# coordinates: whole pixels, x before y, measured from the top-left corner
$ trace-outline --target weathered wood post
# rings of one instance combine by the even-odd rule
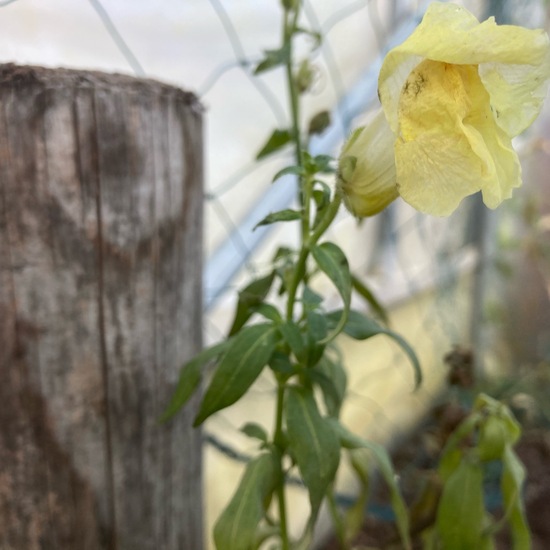
[[[198,350],[201,343],[202,115],[195,96],[157,82],[116,75],[4,65],[0,67],[0,549],[5,550],[198,550],[202,549],[200,434],[191,429],[191,419],[183,414],[166,426],[157,421],[169,398],[182,362]]]

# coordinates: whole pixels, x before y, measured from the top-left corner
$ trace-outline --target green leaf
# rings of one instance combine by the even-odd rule
[[[369,470],[367,460],[366,462],[367,455],[359,449],[350,452],[350,461],[359,483],[359,492],[352,506],[346,512],[344,518],[344,524],[346,541],[350,543],[356,538],[364,524],[365,518],[365,510],[368,502],[369,492]]]
[[[243,328],[232,340],[231,344],[218,366],[206,391],[194,424],[196,427],[212,414],[235,403],[244,394],[257,378],[268,361],[274,350],[278,340],[278,331],[270,322]]]
[[[312,311],[306,311],[306,343],[307,347],[306,364],[308,367],[312,367],[317,364],[323,355],[326,345],[323,343],[328,333],[328,327],[326,317],[322,314]]]
[[[306,285],[304,288],[302,296],[302,303],[306,310],[312,310],[317,309],[322,302],[323,301],[323,297],[317,293],[312,290],[311,288]]]
[[[510,445],[507,445],[503,457],[503,469],[501,481],[501,487],[503,498],[505,514],[508,518],[514,543],[513,548],[516,550],[529,550],[531,547],[531,539],[529,527],[526,519],[525,512],[521,495],[523,484],[525,480],[525,469]]]
[[[218,344],[203,350],[199,353],[182,367],[178,383],[168,406],[161,416],[160,421],[165,422],[175,415],[187,402],[199,385],[202,378],[201,369],[208,362],[216,358],[227,350],[230,344],[230,340],[226,340]]]
[[[277,483],[277,467],[274,457],[269,453],[264,453],[248,463],[238,487],[229,504],[215,523],[213,532],[214,540],[217,550],[249,550],[253,547],[256,537],[259,524],[266,512],[266,505]]]
[[[396,522],[403,546],[407,549],[411,549],[411,543],[409,533],[409,520],[406,506],[400,491],[395,473],[389,456],[387,452],[382,446],[359,437],[347,430],[335,417],[329,420],[335,432],[339,437],[341,446],[350,449],[366,449],[371,452],[379,468],[381,474],[390,490],[392,507],[396,518]]]
[[[276,323],[282,322],[282,318],[281,314],[277,308],[271,304],[261,303],[261,304],[252,308],[253,312],[263,316],[263,317]]]
[[[296,461],[305,485],[308,489],[311,507],[311,517],[316,517],[321,503],[330,484],[334,479],[338,467],[340,455],[340,448],[337,437],[328,421],[320,415],[311,389],[291,387],[287,389],[285,410],[289,449]]]
[[[485,519],[485,512],[483,496],[483,472],[480,464],[471,460],[463,460],[445,483],[437,513],[436,526],[442,546],[445,550],[467,550],[487,547],[488,537],[484,535]]]
[[[377,322],[355,310],[350,310],[348,314],[346,322],[343,328],[343,332],[352,338],[358,340],[364,340],[380,334],[384,334],[394,340],[403,350],[409,359],[413,367],[415,378],[415,387],[418,388],[422,381],[422,373],[419,361],[414,351],[405,339],[397,333],[389,329],[378,324]],[[340,310],[328,313],[326,317],[330,324],[334,325],[342,319],[343,312]]]
[[[334,160],[333,156],[321,154],[317,155],[313,158],[313,162],[317,172],[325,173],[330,174],[336,172],[336,168],[333,166]]]
[[[304,175],[304,171],[302,167],[300,166],[288,166],[277,172],[273,178],[272,182],[274,182],[286,175],[291,175],[300,176]]]
[[[276,373],[289,377],[296,374],[296,370],[287,354],[275,350],[270,359],[268,364],[271,369]]]
[[[269,292],[275,276],[275,272],[272,272],[266,276],[252,281],[244,288],[240,291],[234,319],[231,327],[229,331],[229,336],[233,336],[242,328],[266,297]]]
[[[353,288],[368,304],[372,309],[373,313],[380,318],[380,319],[385,325],[389,325],[389,319],[387,313],[385,309],[376,298],[374,295],[362,281],[356,277],[352,275],[352,284]]]
[[[291,141],[292,137],[290,131],[286,129],[282,130],[275,129],[263,147],[261,148],[256,157],[256,160],[259,160],[277,151],[286,145]]]
[[[338,246],[333,243],[327,242],[313,247],[311,251],[313,257],[319,267],[333,283],[342,297],[344,304],[344,309],[341,313],[339,321],[333,329],[332,333],[327,337],[325,343],[331,340],[339,334],[346,322],[348,315],[351,297],[351,277],[346,256]]]
[[[330,126],[331,122],[330,112],[325,110],[320,112],[313,116],[309,123],[308,132],[309,135],[320,134],[322,133]]]
[[[305,352],[305,343],[299,326],[293,321],[288,321],[278,326],[283,339],[288,345],[294,355],[299,361],[303,360]]]
[[[315,201],[317,209],[316,212],[316,218],[314,224],[314,228],[320,220],[321,216],[319,215],[323,212],[325,208],[330,202],[331,195],[330,194],[330,188],[328,194],[325,189],[321,190],[317,189],[312,192],[312,196]]]
[[[253,74],[257,75],[285,64],[287,60],[290,53],[290,49],[288,44],[285,44],[282,48],[275,50],[264,50],[264,59],[262,59],[256,67]]]
[[[312,227],[315,229],[324,218],[325,212],[331,201],[331,192],[330,187],[323,182],[315,181],[316,185],[321,187],[318,189],[313,189],[312,196],[315,201],[316,205],[316,209],[315,216]]]
[[[239,430],[249,437],[257,439],[265,443],[268,441],[268,436],[266,432],[263,427],[258,424],[252,422],[248,422]]]
[[[253,230],[258,227],[272,224],[278,222],[283,222],[299,220],[302,216],[301,212],[295,210],[289,209],[284,210],[268,214],[264,219],[259,222],[254,226]]]
[[[449,437],[442,452],[438,469],[439,473],[444,481],[448,479],[460,464],[464,453],[462,451],[461,444],[464,439],[474,432],[482,417],[481,412],[475,412],[467,416],[452,433]]]
[[[346,394],[347,384],[347,374],[341,363],[333,361],[325,355],[314,367],[305,372],[311,375],[312,380],[320,387],[329,416],[338,417],[344,399]]]

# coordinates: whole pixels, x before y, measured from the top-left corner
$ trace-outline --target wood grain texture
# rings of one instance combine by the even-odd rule
[[[190,429],[195,403],[168,425],[159,425],[158,418],[167,403],[183,361],[201,348],[202,156],[202,110],[194,96],[158,82],[97,73],[5,65],[0,67],[0,544],[1,550],[128,550],[202,549],[200,432]]]

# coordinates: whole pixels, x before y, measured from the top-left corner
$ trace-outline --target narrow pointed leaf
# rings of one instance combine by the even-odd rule
[[[257,439],[265,443],[268,441],[268,437],[267,433],[263,427],[258,424],[252,422],[248,422],[239,430],[249,437]]]
[[[305,364],[309,367],[315,366],[321,359],[324,353],[326,346],[325,342],[328,331],[328,327],[325,315],[312,311],[306,312],[306,333],[305,337],[306,343],[306,353]]]
[[[352,275],[352,284],[353,288],[368,304],[374,313],[385,325],[389,325],[389,319],[387,313],[385,309],[377,299],[370,289],[358,278]]]
[[[258,531],[258,526],[265,514],[265,504],[275,487],[277,480],[277,470],[274,458],[271,454],[264,453],[248,463],[244,474],[235,493],[226,509],[222,513],[214,527],[214,539],[217,550],[249,550],[253,547]]]
[[[363,453],[359,454],[360,450],[350,451],[350,461],[359,483],[359,491],[354,503],[346,512],[344,518],[344,524],[346,541],[350,542],[354,540],[359,533],[364,524],[365,518],[365,510],[368,502],[369,492],[369,476],[368,465],[364,459]]]
[[[483,473],[480,464],[469,460],[463,460],[447,480],[444,486],[437,514],[436,526],[442,546],[446,550],[461,550],[481,548],[486,544],[488,538],[484,535],[485,513],[483,494]]]
[[[281,333],[283,340],[287,343],[295,357],[300,361],[304,360],[304,356],[306,349],[304,339],[299,327],[294,321],[287,321],[279,326],[279,330]]]
[[[327,411],[330,416],[338,417],[346,393],[347,385],[347,374],[341,363],[330,360],[328,357],[324,356],[314,368],[308,369],[307,374],[311,376],[312,381],[318,385],[321,390]]]
[[[301,388],[292,387],[287,390],[286,401],[286,420],[289,448],[297,463],[304,482],[308,489],[312,513],[312,517],[316,516],[328,486],[334,479],[338,467],[340,455],[340,447],[338,439],[329,422],[319,414],[312,391]]]
[[[378,466],[380,473],[390,489],[392,506],[396,518],[396,522],[402,543],[405,549],[411,549],[411,543],[409,533],[409,521],[407,509],[399,488],[397,481],[397,477],[395,473],[388,453],[382,446],[357,436],[345,428],[335,417],[329,420],[338,436],[342,447],[350,449],[366,449],[371,452]]]
[[[299,220],[302,216],[300,212],[295,210],[289,209],[284,210],[268,214],[265,218],[255,225],[254,230],[258,227],[272,224],[278,222],[285,222]]]
[[[252,308],[253,312],[266,318],[267,319],[276,323],[280,323],[284,321],[279,310],[274,306],[270,304],[262,303],[261,304]]]
[[[379,334],[383,334],[391,338],[400,346],[407,356],[413,367],[415,378],[415,387],[418,387],[422,381],[422,373],[420,363],[414,351],[408,343],[402,336],[388,328],[381,326],[374,320],[354,310],[350,310],[348,314],[346,323],[343,328],[343,332],[352,338],[358,340],[364,340],[370,338]],[[339,322],[342,317],[342,311],[338,310],[328,314],[326,317],[330,324],[334,325]]]
[[[272,182],[274,182],[286,175],[292,175],[299,176],[304,175],[304,170],[302,167],[298,166],[289,166],[282,169],[278,172],[277,172],[273,178]]]
[[[311,253],[320,269],[325,273],[335,286],[341,296],[344,303],[344,309],[342,310],[340,319],[329,336],[325,340],[329,341],[339,334],[346,322],[349,310],[351,295],[351,277],[348,262],[346,256],[338,246],[333,243],[327,242],[312,248]]]
[[[229,348],[218,366],[206,391],[194,424],[196,427],[212,414],[235,403],[248,389],[253,383],[269,360],[275,348],[278,338],[278,331],[270,322],[243,328],[232,340]]]
[[[178,383],[168,406],[162,415],[160,421],[165,422],[175,415],[187,402],[199,385],[202,378],[201,370],[204,365],[210,361],[216,358],[226,351],[231,342],[227,340],[211,347],[203,350],[182,367]]]
[[[261,304],[268,294],[274,279],[275,272],[272,272],[266,276],[252,281],[240,291],[234,319],[231,327],[229,331],[229,336],[236,334],[246,323],[255,311],[255,308]]]
[[[283,65],[286,61],[290,52],[288,45],[276,50],[264,50],[264,58],[256,67],[253,74],[257,75],[277,67]]]
[[[507,445],[503,458],[503,470],[501,484],[505,512],[508,518],[514,543],[513,548],[518,550],[531,549],[531,540],[529,527],[527,522],[521,494],[522,489],[525,478],[525,469],[510,445]]]
[[[256,160],[259,160],[277,151],[286,145],[290,143],[292,137],[290,131],[286,129],[283,130],[275,129],[264,145],[260,150],[256,156]]]

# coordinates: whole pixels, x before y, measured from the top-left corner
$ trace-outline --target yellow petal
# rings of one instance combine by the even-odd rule
[[[503,200],[511,197],[513,188],[521,186],[521,169],[518,157],[513,148],[510,136],[501,128],[490,104],[490,99],[475,68],[470,66],[457,66],[456,71],[460,74],[471,103],[470,111],[463,121],[463,127],[467,138],[474,152],[482,161],[484,165],[484,173],[481,187],[484,203],[491,208],[496,208]]]
[[[548,80],[550,73],[550,47],[547,57],[543,63],[537,66],[495,63],[487,63],[479,66],[479,73],[482,81],[490,96],[490,100],[498,124],[508,135],[513,137],[518,135],[531,125],[539,114],[547,94]]]
[[[368,125],[355,131],[343,148],[339,163],[339,188],[343,195],[346,206],[351,213],[359,217],[372,216],[382,210],[397,198],[395,167],[393,148],[395,136],[387,124],[381,108]]]
[[[465,197],[482,189],[484,201],[493,208],[510,195],[512,189],[521,183],[517,157],[511,146],[510,139],[496,123],[491,111],[489,97],[482,84],[475,66],[459,66],[426,60],[418,65],[411,73],[403,88],[399,104],[399,135],[395,148],[398,189],[401,196],[418,210],[435,215],[449,215]]]
[[[542,95],[539,89],[550,75],[550,48],[547,34],[540,30],[530,30],[515,26],[498,26],[492,17],[480,24],[475,17],[462,7],[449,3],[433,3],[429,7],[421,23],[407,40],[389,52],[384,61],[379,78],[379,95],[391,127],[395,132],[397,128],[397,106],[401,88],[407,77],[407,72],[423,58],[446,63],[474,65],[492,64],[490,69],[482,73],[491,97],[499,91],[503,79],[507,81],[509,90],[499,96],[497,109],[502,112],[502,127],[508,131],[527,127],[533,119],[533,107],[527,109],[527,119],[513,123],[508,121],[511,102],[508,91],[517,89],[515,101],[519,98],[526,99],[535,89],[537,97]],[[505,70],[506,65],[524,66],[520,72]],[[540,108],[540,101],[531,102]]]

